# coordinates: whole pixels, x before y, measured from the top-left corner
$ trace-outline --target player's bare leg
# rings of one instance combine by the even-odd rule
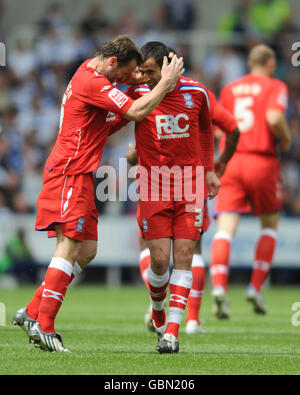
[[[141,276],[148,290],[149,290],[148,277],[148,271],[151,263],[151,259],[150,250],[148,247],[147,241],[142,237],[139,238],[140,248],[139,267]],[[155,329],[152,319],[152,304],[150,300],[150,304],[144,317],[144,321],[147,328],[149,330],[153,332]]]
[[[211,248],[211,260],[210,271],[213,290],[212,289],[213,303],[213,312],[219,319],[229,319],[231,313],[227,293],[229,272],[230,252],[232,239],[236,232],[239,222],[241,216],[237,213],[221,213],[218,217],[217,231],[214,237]]]
[[[196,240],[180,239],[175,239],[173,245],[173,252],[174,268],[171,275],[169,284],[170,290],[170,295],[168,323],[165,333],[159,342],[156,349],[161,353],[175,353],[179,351],[179,344],[178,340],[179,330],[182,319],[186,306],[189,294],[192,284],[192,274],[191,267],[194,249],[196,244]]]
[[[159,340],[164,333],[166,326],[166,319],[165,306],[169,281],[169,266],[171,250],[171,238],[159,238],[161,239],[149,240],[147,242],[151,255],[151,263],[148,272],[148,278],[149,290],[152,306],[152,318]]]
[[[187,307],[187,311],[186,326],[185,330],[187,334],[204,334],[205,332],[201,324],[200,319],[200,311],[201,305],[205,284],[206,276],[205,269],[205,265],[202,256],[201,239],[197,240],[195,248],[193,252],[192,269],[193,281],[188,300]]]
[[[81,245],[77,261],[78,264],[82,270],[94,259],[97,253],[97,248],[98,242],[95,240],[84,240],[81,244]]]
[[[261,232],[256,247],[253,268],[250,283],[246,291],[246,299],[253,304],[254,312],[258,314],[266,314],[267,311],[261,291],[263,285],[270,272],[277,241],[277,231],[280,215],[278,212],[273,214],[265,214],[260,216]]]

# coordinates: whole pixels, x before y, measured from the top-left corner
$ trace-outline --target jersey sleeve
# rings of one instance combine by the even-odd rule
[[[115,133],[121,129],[130,122],[130,121],[124,118],[119,114],[117,114],[116,113],[115,118],[110,124],[110,131],[109,135],[111,135]],[[135,92],[135,90],[133,86],[132,88],[128,88],[126,92],[125,91],[126,96],[127,96],[133,100],[136,100],[138,97]]]
[[[200,103],[201,109],[200,107],[199,122],[199,131],[200,149],[202,162],[204,166],[206,172],[209,171],[214,171],[214,136],[213,131],[210,114],[210,107],[209,96],[202,93],[201,96]]]
[[[224,107],[219,104],[214,94],[210,91],[208,91],[210,104],[210,112],[211,118],[213,125],[220,129],[220,130],[226,134],[233,132],[237,127],[237,123],[234,118]]]
[[[124,115],[129,109],[133,103],[133,100],[128,96],[110,83],[108,81],[101,78],[95,78],[92,78],[89,84],[84,93],[84,100],[88,103],[92,105],[100,108],[117,114]]]
[[[272,89],[272,93],[268,102],[268,109],[278,110],[284,113],[286,112],[288,104],[288,89],[286,85],[282,82],[277,81],[279,82],[274,86],[274,89]]]

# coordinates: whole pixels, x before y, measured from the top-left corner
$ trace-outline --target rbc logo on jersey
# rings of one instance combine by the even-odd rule
[[[195,107],[194,106],[194,103],[192,97],[193,96],[189,93],[183,93],[183,99],[184,97],[186,107],[191,108]]]
[[[80,232],[82,232],[83,228],[83,225],[85,222],[84,218],[80,217],[78,220],[78,225],[77,223],[76,229]]]
[[[189,124],[189,115],[181,113],[175,116],[171,114],[169,115],[156,115],[155,119],[156,123],[157,135],[158,133],[158,139],[174,138],[185,137],[190,137],[189,133],[185,133],[189,130],[190,125]]]

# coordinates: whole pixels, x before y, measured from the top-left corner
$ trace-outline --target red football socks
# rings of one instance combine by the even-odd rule
[[[182,319],[186,306],[193,279],[192,278],[192,272],[184,270],[173,270],[170,279],[170,300],[169,305],[168,324],[165,333],[173,334],[178,339],[179,330]]]
[[[257,291],[260,291],[270,271],[276,246],[277,240],[277,235],[275,230],[267,228],[262,230],[262,231],[257,243],[256,248],[254,262],[250,284],[251,286],[255,287]]]
[[[46,273],[45,282],[38,314],[37,321],[40,325],[42,331],[50,333],[55,333],[54,323],[57,314],[62,304],[69,284],[71,279],[73,267],[71,263],[62,258],[54,257],[51,262]]]
[[[169,271],[168,271],[162,275],[158,275],[153,272],[150,265],[148,272],[148,277],[149,289],[152,306],[152,317],[155,325],[157,329],[158,328],[165,324],[166,320],[166,314],[164,309],[166,300],[167,292],[169,277]]]
[[[41,285],[39,286],[35,292],[33,297],[26,307],[27,307],[27,315],[31,318],[36,320],[38,316],[39,311],[39,307],[42,299],[42,295],[44,290],[44,286],[45,282],[43,281]],[[76,261],[73,267],[73,271],[72,274],[70,278],[70,283],[71,283],[75,276],[81,272],[82,270],[78,263]]]
[[[210,272],[212,283],[213,288],[221,286],[227,291],[229,272],[229,264],[231,244],[232,237],[226,232],[217,232],[214,237],[211,248],[211,259]]]
[[[206,276],[204,263],[201,254],[194,254],[192,264],[192,272],[193,280],[191,289],[189,294],[187,306],[187,316],[186,321],[192,320],[196,321],[200,324],[199,316],[204,289]]]
[[[42,296],[44,289],[44,282],[42,282],[42,283],[37,289],[34,294],[33,298],[28,304],[26,307],[27,307],[27,315],[31,318],[36,320],[38,316],[39,308],[41,302]]]

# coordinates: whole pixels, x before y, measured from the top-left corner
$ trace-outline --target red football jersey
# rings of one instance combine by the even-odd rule
[[[235,118],[241,133],[237,147],[236,152],[256,153],[260,154],[276,156],[275,137],[268,125],[266,119],[266,112],[270,109],[278,110],[283,112],[287,109],[288,95],[287,87],[282,81],[269,77],[249,74],[239,79],[238,79],[224,87],[220,96],[220,104],[228,110]]]
[[[161,103],[146,117],[140,122],[135,124],[135,135],[137,152],[140,165],[148,169],[154,166],[167,166],[170,168],[173,166],[205,166],[206,171],[214,170],[213,153],[214,149],[213,144],[213,135],[209,110],[210,103],[207,89],[197,81],[186,77],[181,77],[178,82],[175,88],[165,96]],[[129,88],[126,94],[132,98],[137,99],[150,91],[148,85],[140,85]],[[118,118],[112,126],[111,135],[127,122]]]
[[[236,121],[231,113],[219,104],[213,92],[209,90],[207,90],[209,98],[210,106],[210,112],[211,118],[213,125],[220,129],[220,130],[226,134],[228,134],[232,132],[238,127]]]
[[[65,92],[62,102],[60,124],[58,135],[55,145],[46,163],[46,169],[50,172],[69,175],[89,173],[97,170],[101,159],[104,147],[110,131],[111,112],[117,114],[124,115],[132,105],[133,100],[119,90],[104,76],[100,74],[86,64],[92,59],[87,59],[79,68],[74,75]]]

